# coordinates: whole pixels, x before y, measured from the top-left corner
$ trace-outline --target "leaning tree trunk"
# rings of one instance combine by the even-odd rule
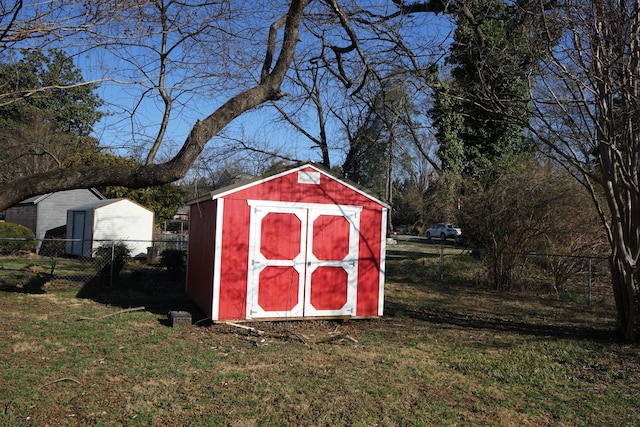
[[[636,0],[632,2],[594,2],[595,22],[590,40],[592,56],[591,79],[593,83],[600,178],[604,195],[609,209],[609,217],[606,224],[612,251],[610,261],[613,291],[621,330],[627,340],[636,340],[638,336],[638,288],[636,275],[640,254],[640,129],[638,125],[640,118],[640,2]]]
[[[299,38],[299,29],[304,10],[310,0],[291,0],[286,14],[271,25],[266,44],[266,51],[260,78],[254,86],[247,88],[225,102],[207,116],[195,123],[180,150],[173,158],[163,163],[139,165],[87,166],[70,168],[62,167],[41,173],[24,176],[4,183],[0,192],[0,211],[29,197],[56,191],[110,185],[119,185],[131,188],[140,188],[173,182],[185,176],[208,142],[237,117],[269,101],[275,101],[286,95],[281,90],[281,85],[293,60]],[[279,54],[276,54],[276,48],[279,44]],[[148,159],[154,158],[152,153]]]

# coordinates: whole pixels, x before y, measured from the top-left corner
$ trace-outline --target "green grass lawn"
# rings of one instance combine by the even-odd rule
[[[526,293],[498,293],[473,285],[466,277],[477,265],[461,252],[449,252],[445,280],[439,280],[439,255],[407,247],[393,247],[388,262],[385,317],[371,320],[252,323],[262,336],[232,325],[201,323],[178,329],[167,326],[167,310],[191,308],[178,287],[149,272],[125,275],[124,284],[78,297],[87,286],[49,283],[41,294],[12,291],[0,292],[3,325],[0,329],[0,426],[134,425],[147,426],[432,426],[445,425],[552,426],[635,425],[640,417],[640,369],[638,348],[611,339],[615,323],[613,308],[604,301],[588,306],[583,302]],[[142,310],[120,312],[129,307],[146,307]]]

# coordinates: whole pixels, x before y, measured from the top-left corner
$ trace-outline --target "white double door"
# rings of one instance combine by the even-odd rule
[[[330,316],[352,316],[355,312],[358,265],[358,249],[361,207],[348,206],[250,201],[251,206],[247,300],[247,318],[256,318]]]

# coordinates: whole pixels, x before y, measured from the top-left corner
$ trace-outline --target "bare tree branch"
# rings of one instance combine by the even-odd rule
[[[293,0],[288,8],[279,54],[274,66],[269,72],[263,75],[260,82],[229,99],[208,116],[194,125],[182,147],[174,157],[165,163],[133,166],[87,167],[59,169],[20,178],[6,184],[0,197],[0,209],[10,206],[29,196],[65,189],[78,188],[105,185],[123,185],[132,188],[139,188],[173,181],[183,177],[211,138],[217,134],[236,117],[268,101],[279,99],[283,96],[280,87],[292,61],[298,39],[298,32],[306,1],[302,0]],[[268,48],[265,56],[269,55]]]

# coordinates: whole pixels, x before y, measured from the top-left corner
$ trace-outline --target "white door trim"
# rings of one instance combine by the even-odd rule
[[[355,315],[357,294],[360,215],[362,207],[356,206],[253,200],[247,200],[251,210],[249,232],[249,248],[246,311],[246,318],[292,317],[313,316],[330,316]],[[262,221],[266,215],[273,212],[294,214],[301,221],[299,254],[292,260],[268,260],[261,254],[261,229]],[[299,274],[298,293],[298,302],[290,311],[265,311],[258,305],[258,289],[260,272],[267,266],[292,266]],[[339,216],[344,217],[349,223],[349,247],[347,256],[340,260],[319,260],[312,254],[313,242],[313,222],[321,215]],[[311,274],[320,266],[333,266],[343,268],[347,274],[347,303],[338,310],[317,310],[311,303]]]
[[[359,241],[360,212],[363,208],[356,206],[344,206],[326,205],[322,207],[315,207],[309,211],[307,247],[307,268],[305,280],[305,300],[304,315],[309,316],[328,316],[355,315],[357,291]],[[349,246],[348,253],[342,260],[318,260],[313,253],[313,224],[316,219],[323,215],[337,216],[344,217],[349,223]],[[318,267],[341,267],[347,274],[347,299],[345,305],[339,309],[331,310],[316,309],[311,302],[311,282],[312,274]]]
[[[275,206],[267,204],[250,203],[251,209],[249,235],[249,247],[246,315],[247,319],[273,317],[302,317],[303,313],[304,272],[305,266],[306,237],[307,219],[307,213],[304,208],[292,206]],[[298,254],[293,260],[267,260],[261,252],[261,229],[262,221],[269,213],[283,213],[294,214],[299,219],[301,224],[299,232],[300,236],[300,246]],[[258,290],[260,273],[268,266],[288,266],[294,268],[298,274],[298,281],[297,285],[298,301],[289,311],[265,311],[260,307],[258,299],[259,295]]]

